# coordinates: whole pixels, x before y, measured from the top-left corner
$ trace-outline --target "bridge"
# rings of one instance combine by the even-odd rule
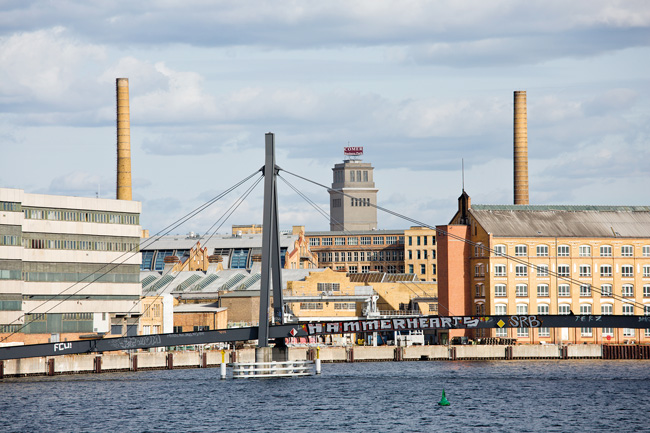
[[[267,347],[269,339],[278,341],[294,337],[304,337],[339,334],[361,334],[377,332],[403,332],[433,330],[467,329],[522,328],[580,328],[584,327],[633,328],[639,329],[650,328],[650,316],[598,315],[509,315],[507,316],[417,316],[386,319],[375,319],[315,322],[274,325],[269,325],[267,339],[258,343],[258,347]],[[163,347],[259,340],[260,335],[258,326],[207,331],[98,339],[6,347],[0,348],[0,361],[11,359],[119,351]]]

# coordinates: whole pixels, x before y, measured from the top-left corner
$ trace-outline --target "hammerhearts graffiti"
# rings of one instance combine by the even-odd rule
[[[303,330],[309,335],[340,333],[375,332],[380,331],[401,331],[435,329],[455,329],[507,327],[521,327],[536,328],[542,326],[538,316],[507,316],[505,321],[497,317],[481,317],[453,316],[449,317],[433,316],[410,318],[376,319],[333,322],[325,322],[309,323],[302,326]],[[502,322],[494,323],[497,318]]]

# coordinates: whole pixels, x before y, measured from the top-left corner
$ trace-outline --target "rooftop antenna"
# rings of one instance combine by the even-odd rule
[[[464,192],[464,160],[465,159],[461,158],[462,172],[462,189]]]

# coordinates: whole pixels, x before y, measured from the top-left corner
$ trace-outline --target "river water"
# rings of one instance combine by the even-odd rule
[[[0,432],[66,431],[157,432],[437,432],[490,431],[499,432],[650,431],[650,362],[644,361],[575,360],[559,361],[439,362],[435,361],[337,364],[323,364],[321,375],[303,378],[277,379],[219,380],[219,369],[169,370],[10,379],[0,380]],[[437,406],[444,388],[451,406]]]

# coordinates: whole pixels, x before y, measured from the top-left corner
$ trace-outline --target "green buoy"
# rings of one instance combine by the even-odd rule
[[[449,406],[450,404],[451,403],[447,400],[444,389],[442,391],[442,395],[441,399],[438,403],[438,405],[443,406]]]

